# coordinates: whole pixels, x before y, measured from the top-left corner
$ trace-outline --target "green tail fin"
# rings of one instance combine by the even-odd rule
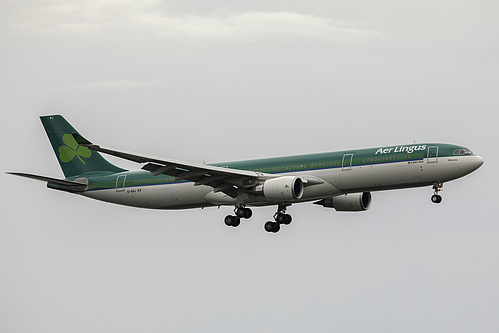
[[[118,172],[127,171],[112,164],[106,160],[98,153],[78,144],[72,133],[80,134],[60,115],[50,115],[48,116],[41,116],[40,118],[57,157],[64,174],[66,178],[83,174],[89,172],[103,171],[104,172]]]

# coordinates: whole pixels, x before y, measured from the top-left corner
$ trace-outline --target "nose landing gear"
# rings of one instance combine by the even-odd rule
[[[437,182],[433,184],[434,194],[433,196],[432,194],[431,200],[432,202],[437,204],[442,202],[442,198],[438,193],[443,190],[443,183],[441,182]]]

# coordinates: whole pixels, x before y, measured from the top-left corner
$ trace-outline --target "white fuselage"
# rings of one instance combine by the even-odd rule
[[[468,174],[477,169],[484,162],[478,155],[468,156],[441,157],[436,161],[431,161],[425,158],[420,160],[358,166],[354,166],[350,168],[335,167],[318,170],[289,172],[274,175],[292,175],[312,180],[318,179],[323,182],[317,182],[310,186],[305,186],[303,196],[299,199],[288,203],[302,202],[337,196],[343,194],[426,186],[430,185],[437,181],[444,182],[456,179]],[[201,185],[196,187],[193,182],[183,182],[179,183],[138,185],[127,187],[119,187],[108,189],[90,190],[82,193],[82,195],[95,199],[118,204],[137,207],[156,209],[179,209],[214,206],[243,204],[253,206],[274,205],[280,202],[268,200],[260,196],[242,194],[235,199],[221,192],[214,193],[212,187]],[[129,171],[119,175],[123,176],[134,171]]]

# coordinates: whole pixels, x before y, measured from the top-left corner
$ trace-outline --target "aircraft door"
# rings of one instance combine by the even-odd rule
[[[351,170],[352,168],[352,166],[353,154],[346,154],[343,156],[342,165],[342,171]]]
[[[427,152],[427,163],[438,163],[438,146],[429,146]]]
[[[116,182],[116,192],[124,192],[125,190],[125,185],[126,175],[121,175],[117,177]]]

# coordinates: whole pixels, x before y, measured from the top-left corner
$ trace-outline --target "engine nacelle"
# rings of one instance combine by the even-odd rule
[[[370,208],[372,200],[371,192],[364,192],[362,193],[348,194],[334,197],[326,198],[315,203],[326,207],[333,208],[337,211],[364,211]]]
[[[263,184],[256,186],[254,193],[257,195],[261,195],[268,199],[275,200],[295,200],[300,199],[303,195],[304,189],[303,182],[300,177],[288,176],[280,177],[266,180]]]

